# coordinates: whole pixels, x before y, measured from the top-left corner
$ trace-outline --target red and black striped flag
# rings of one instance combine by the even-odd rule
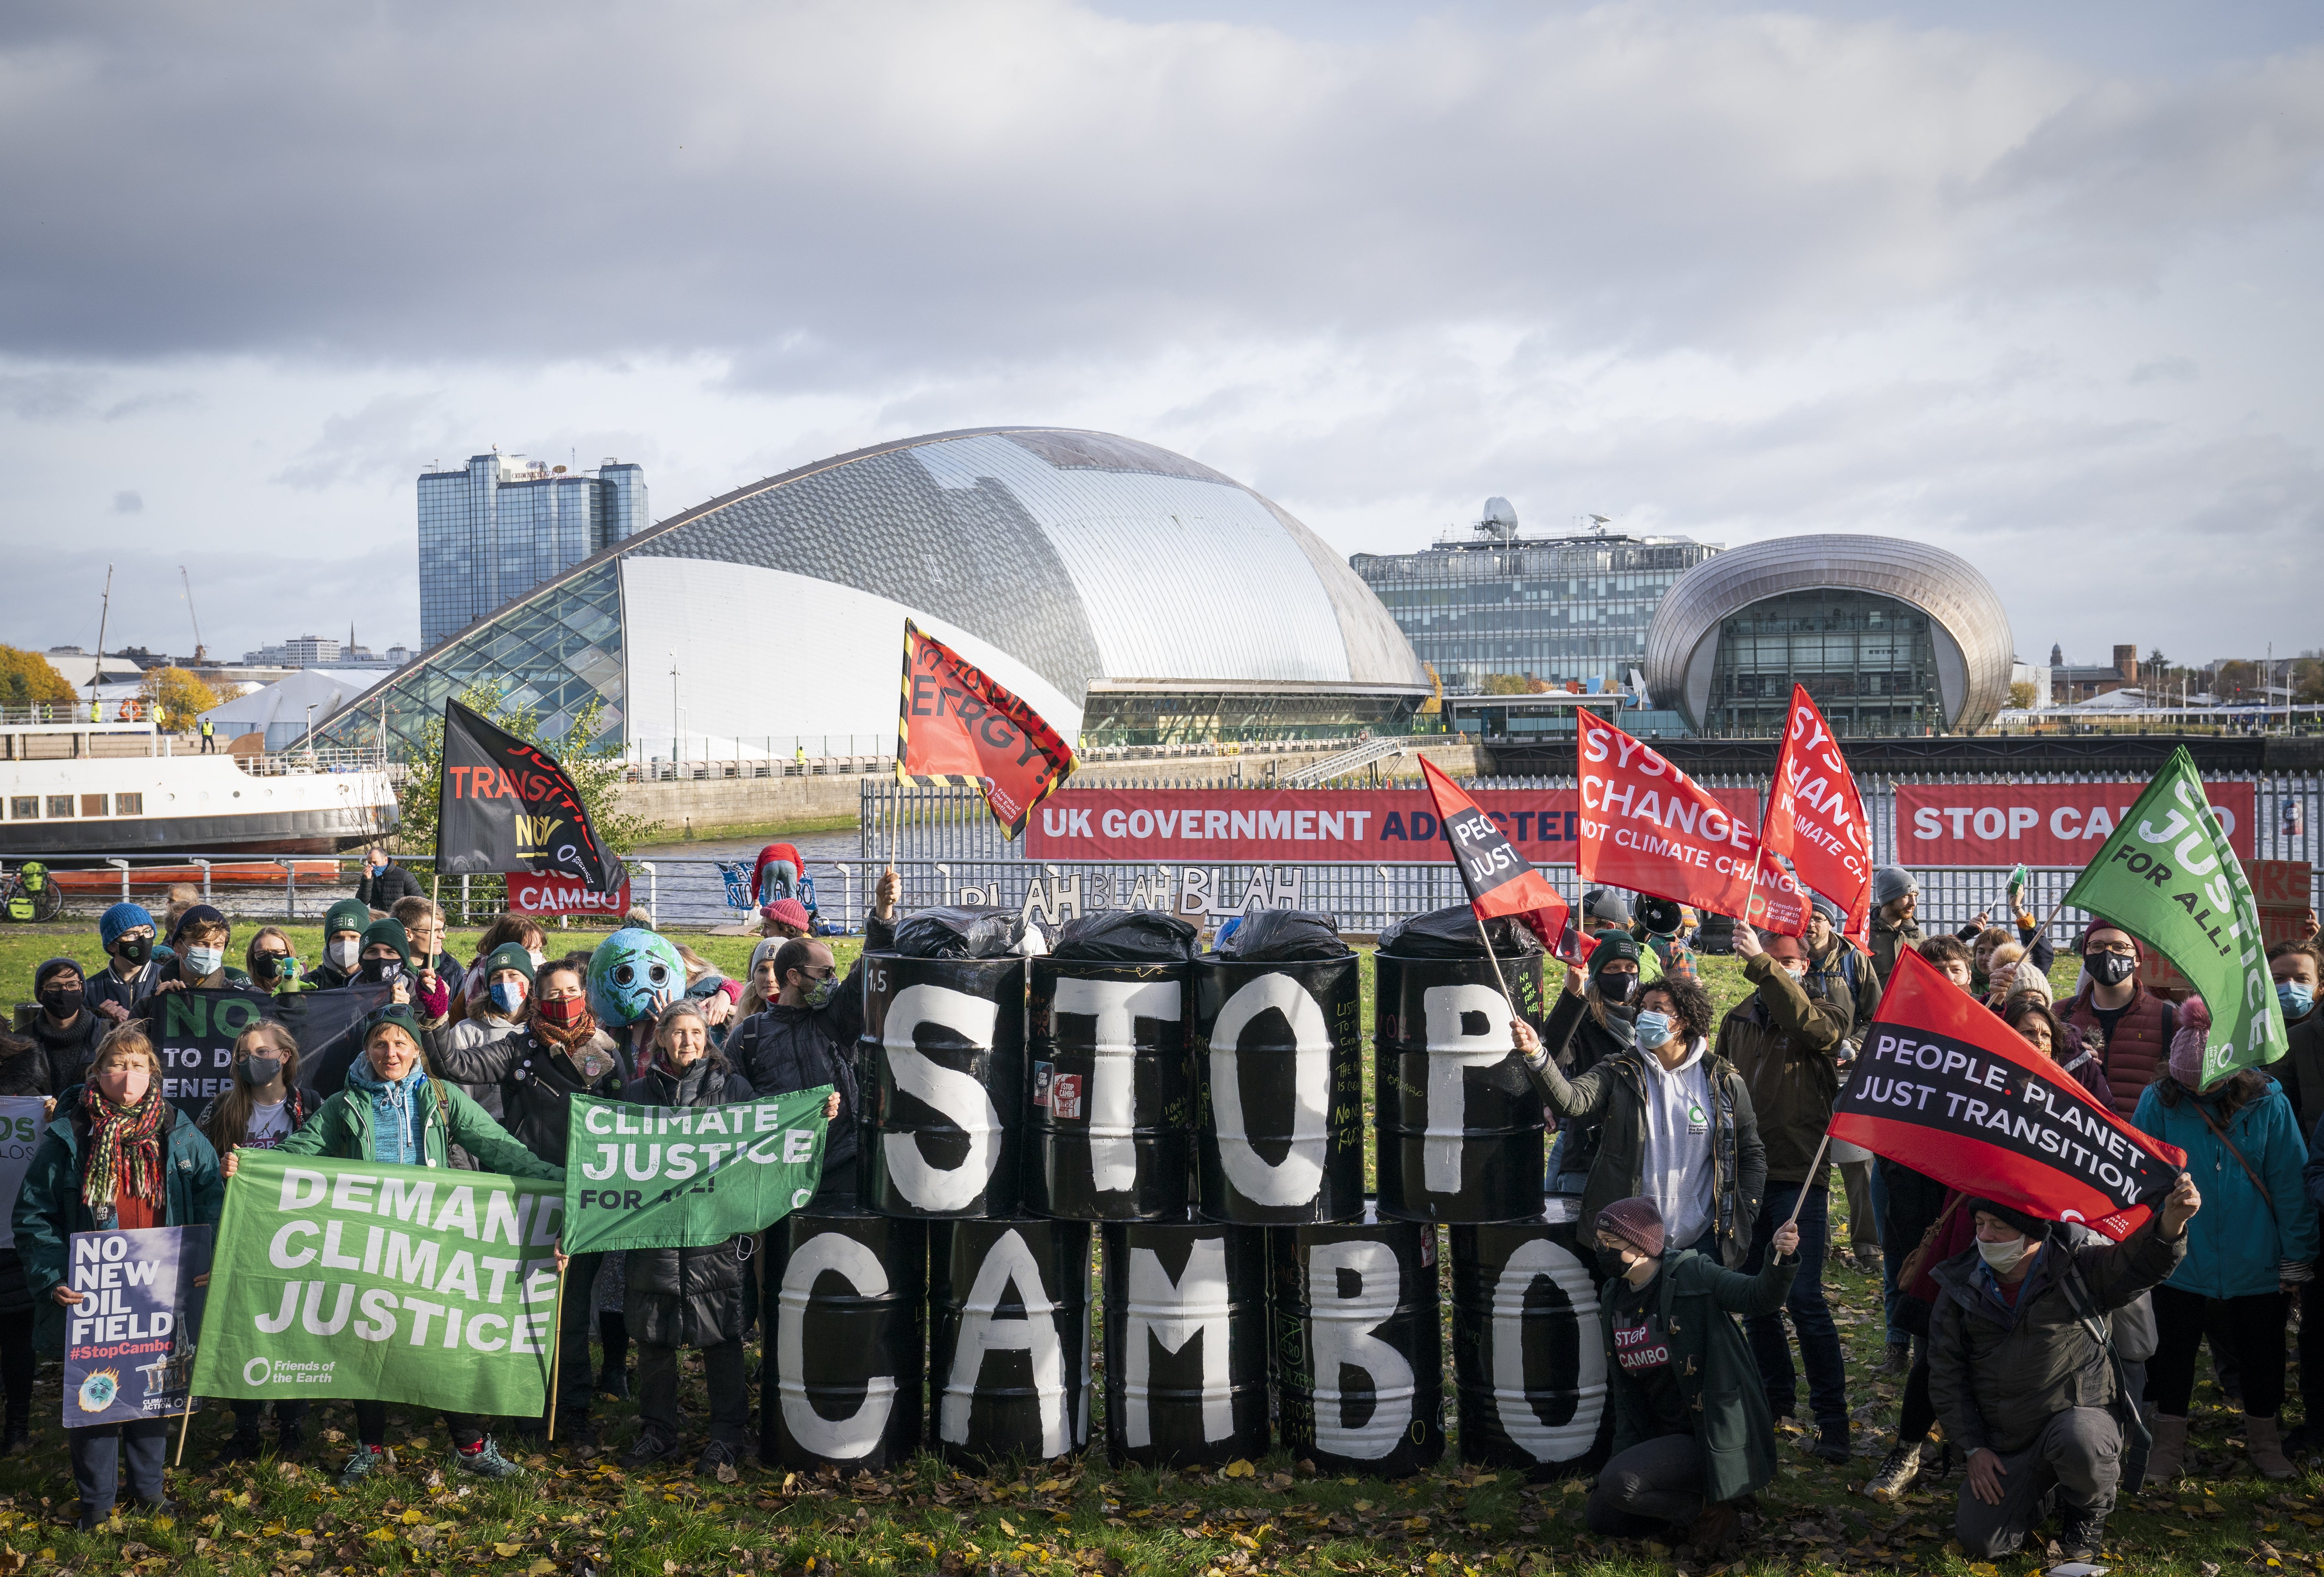
[[[1421,758],[1423,775],[1476,914],[1481,918],[1517,915],[1540,937],[1546,951],[1560,957],[1571,957],[1573,945],[1565,936],[1570,906],[1515,846],[1496,823],[1430,761]]]
[[[1022,833],[1034,806],[1062,784],[1076,764],[1072,750],[1033,708],[908,620],[905,633],[896,771],[899,781],[931,786],[977,786],[990,810],[1011,840]]]

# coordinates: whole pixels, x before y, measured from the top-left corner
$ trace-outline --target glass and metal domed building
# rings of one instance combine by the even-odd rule
[[[734,490],[607,547],[440,642],[319,731],[329,742],[410,749],[447,697],[481,681],[540,714],[552,740],[593,700],[601,706],[601,732],[641,756],[788,755],[799,738],[894,739],[903,622],[908,617],[1026,698],[1065,737],[1091,745],[1220,737],[1276,738],[1396,724],[1430,696],[1426,677],[1389,613],[1340,556],[1271,500],[1194,460],[1131,438],[1059,428],[1010,427],[935,433],[844,454]]]
[[[1777,539],[1728,550],[1685,573],[1663,597],[1647,632],[1646,677],[1656,705],[1676,709],[1697,736],[1740,737],[1776,733],[1783,726],[1794,681],[1803,684],[1842,737],[1969,731],[1987,723],[2006,702],[2012,659],[2012,633],[1998,595],[1968,560],[1926,544],[1883,537],[1830,534]]]

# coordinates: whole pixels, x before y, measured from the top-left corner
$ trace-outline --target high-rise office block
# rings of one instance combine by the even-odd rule
[[[430,647],[536,586],[650,524],[641,466],[608,457],[595,472],[575,471],[496,452],[473,456],[463,470],[429,470],[417,478],[422,647]]]

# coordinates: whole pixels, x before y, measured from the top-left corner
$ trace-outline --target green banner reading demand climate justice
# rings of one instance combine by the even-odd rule
[[[566,1180],[566,1249],[568,1253],[710,1245],[739,1233],[759,1231],[811,1198],[819,1185],[826,1130],[823,1110],[832,1086],[820,1086],[777,1097],[722,1106],[659,1108],[572,1096]]]
[[[534,1416],[545,1409],[558,1282],[553,1254],[565,1202],[558,1185],[488,1174],[244,1150],[226,1191],[193,1383],[196,1394],[240,1401],[374,1399],[493,1415]]]
[[[2202,1084],[2206,1088],[2236,1069],[2271,1063],[2284,1055],[2288,1038],[2264,954],[2255,897],[2185,747],[2178,747],[2066,895],[2066,901],[2118,925],[2163,954],[2200,991],[2213,1016],[2204,1056]]]

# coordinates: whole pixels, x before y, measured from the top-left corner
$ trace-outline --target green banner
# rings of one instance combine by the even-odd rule
[[[826,1128],[823,1109],[833,1089],[827,1085],[772,1098],[721,1106],[665,1108],[627,1104],[577,1095],[571,1098],[566,1188],[566,1250],[570,1253],[710,1245],[739,1233],[761,1231],[813,1196],[820,1181]]]
[[[373,1399],[490,1415],[536,1416],[545,1410],[558,1284],[553,1252],[565,1202],[557,1185],[476,1172],[334,1160],[244,1148],[226,1195],[193,1384],[197,1395],[252,1401]]]
[[[2200,991],[2213,1016],[2203,1063],[2202,1084],[2207,1088],[2235,1070],[2273,1062],[2285,1055],[2287,1034],[2266,963],[2255,894],[2217,814],[2210,807],[2190,755],[2179,746],[2066,895],[2066,901],[2116,924],[2163,954]]]

